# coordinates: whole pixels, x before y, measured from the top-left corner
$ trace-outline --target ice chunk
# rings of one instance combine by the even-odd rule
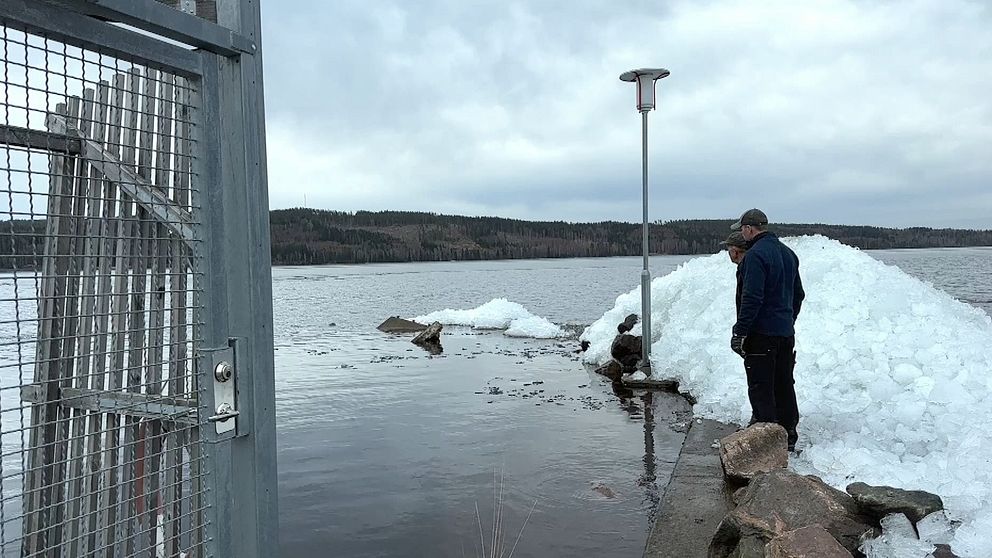
[[[893,379],[901,384],[906,384],[910,383],[922,375],[922,370],[920,368],[909,363],[903,363],[897,365],[893,371],[892,374]]]
[[[890,401],[894,396],[902,391],[902,388],[888,376],[880,376],[868,387],[868,393],[875,401]]]
[[[917,534],[912,523],[905,514],[899,513],[886,515],[881,521],[882,530],[884,535],[896,537],[917,538]]]
[[[868,541],[861,547],[861,551],[869,558],[928,558],[935,549],[934,545],[925,543],[915,537],[907,537],[892,535],[885,535],[881,537]]]
[[[931,544],[950,544],[953,537],[953,527],[945,512],[942,510],[929,514],[917,522],[916,526],[920,539]]]
[[[980,558],[992,556],[992,519],[992,510],[985,508],[973,521],[963,524],[956,532],[950,547],[960,556]]]
[[[623,380],[632,381],[643,381],[647,379],[647,375],[641,371],[636,371],[632,373],[625,376]]]
[[[962,403],[969,401],[971,397],[967,391],[957,381],[951,380],[937,383],[929,394],[929,398],[932,402],[945,404]]]
[[[868,558],[926,558],[934,549],[934,545],[919,539],[911,521],[902,513],[888,515],[881,520],[881,524],[883,532],[882,536],[876,539],[868,541],[862,546],[862,550]]]

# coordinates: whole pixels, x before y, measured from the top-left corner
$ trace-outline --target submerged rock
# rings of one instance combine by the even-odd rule
[[[615,499],[617,495],[614,491],[607,486],[601,483],[597,483],[593,485],[592,490],[598,493],[602,496],[608,499]]]
[[[387,333],[412,333],[424,331],[428,326],[412,321],[393,316],[387,319],[376,328]]]
[[[595,372],[608,378],[615,382],[619,382],[620,379],[623,373],[620,363],[614,360],[610,360],[610,361],[596,369]]]
[[[914,490],[907,490],[886,486],[874,486],[861,482],[856,482],[847,486],[846,490],[854,499],[863,513],[874,518],[879,519],[891,514],[900,513],[904,514],[915,524],[929,514],[944,509],[943,502],[939,496],[924,491]]]
[[[862,514],[851,496],[833,488],[815,476],[803,476],[784,469],[780,469],[755,477],[740,495],[739,505],[722,520],[711,542],[709,552],[710,558],[727,558],[732,557],[742,540],[755,538],[766,544],[787,532],[818,524],[853,555],[865,538],[878,535],[874,521]]]
[[[734,433],[722,439],[719,444],[721,462],[725,476],[733,482],[748,482],[757,475],[784,468],[788,466],[787,432],[782,426],[772,423],[757,423],[747,428]]]
[[[412,341],[415,344],[424,346],[431,345],[440,345],[440,334],[443,328],[442,324],[438,322],[434,322],[417,335]]]
[[[813,525],[790,531],[777,537],[767,544],[764,554],[765,558],[852,558],[852,554],[840,544],[820,525]]]

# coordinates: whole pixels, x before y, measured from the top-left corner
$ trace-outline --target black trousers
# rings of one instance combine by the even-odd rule
[[[752,410],[752,421],[778,423],[788,430],[796,427],[799,420],[799,414],[794,386],[795,348],[795,338],[751,334],[746,338],[744,346],[746,354],[744,361],[748,386],[748,395]]]

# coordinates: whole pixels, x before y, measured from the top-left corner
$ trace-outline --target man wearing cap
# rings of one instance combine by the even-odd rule
[[[795,346],[795,323],[805,296],[798,270],[799,258],[773,234],[767,231],[768,220],[766,215],[758,209],[750,209],[730,229],[740,232],[749,245],[738,271],[741,282],[740,305],[731,341],[731,348],[744,358],[748,385],[748,396],[752,409],[752,422],[772,422],[780,424],[787,430],[789,450],[793,451],[798,438],[797,429],[799,415],[794,386]]]
[[[748,244],[741,232],[732,232],[725,241],[719,243],[727,248],[730,260],[737,266],[736,277],[737,281],[736,286],[736,294],[735,298],[737,313],[740,312],[743,281],[743,277],[740,264],[742,263]]]

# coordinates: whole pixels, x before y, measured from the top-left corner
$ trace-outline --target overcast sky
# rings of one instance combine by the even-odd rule
[[[460,0],[350,1],[262,1],[270,194],[272,208],[309,207],[350,211],[390,209],[563,221],[641,220],[640,129],[633,85],[618,81],[618,74],[636,67],[663,66],[673,73],[658,84],[659,106],[650,116],[650,219],[729,218],[754,205],[765,210],[772,221],[919,226],[992,227],[992,3],[955,0],[899,1],[753,1],[597,2],[577,0],[467,2]]]

